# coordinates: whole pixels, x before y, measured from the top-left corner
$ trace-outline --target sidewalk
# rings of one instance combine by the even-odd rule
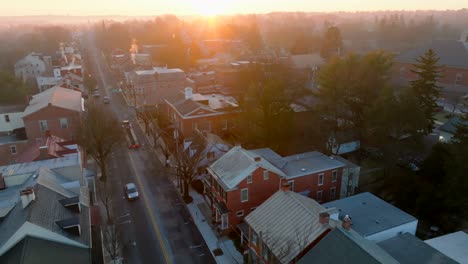
[[[204,215],[201,211],[199,205],[205,203],[204,197],[195,191],[191,190],[190,194],[193,198],[193,202],[186,205],[191,215],[193,220],[203,237],[207,245],[212,253],[217,248],[221,248],[224,254],[220,256],[215,256],[213,255],[217,263],[243,263],[243,259],[242,255],[238,252],[233,243],[228,237],[218,237],[216,233],[211,227],[208,223],[209,219],[207,220]]]

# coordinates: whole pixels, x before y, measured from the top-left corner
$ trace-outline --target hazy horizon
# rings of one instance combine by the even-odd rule
[[[83,0],[76,2],[69,2],[63,7],[55,0],[19,0],[4,3],[0,12],[0,17],[31,16],[149,16],[167,14],[172,14],[180,16],[191,15],[225,15],[279,12],[339,12],[394,11],[443,10],[456,10],[466,8],[462,1],[456,0],[439,1],[431,0],[420,0],[406,1],[402,0],[386,1],[360,0],[330,0],[325,3],[313,2],[309,0],[291,0],[287,1],[275,0],[257,0],[253,1],[245,0],[200,0],[196,1],[184,0],[174,0],[169,3],[165,1],[139,0],[124,0],[120,1],[104,0],[95,1],[89,0]]]

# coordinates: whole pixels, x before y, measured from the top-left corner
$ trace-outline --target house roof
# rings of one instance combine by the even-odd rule
[[[54,233],[68,240],[74,241],[86,247],[90,247],[90,233],[89,210],[86,206],[81,204],[81,211],[77,213],[63,206],[59,201],[67,197],[57,192],[48,185],[39,182],[34,186],[35,198],[26,208],[23,208],[22,203],[18,202],[15,207],[9,214],[0,224],[0,247],[12,239],[17,239],[13,236],[26,221],[34,225]],[[81,233],[79,236],[71,234],[60,227],[56,222],[62,220],[70,219],[75,218],[80,223]],[[29,234],[35,236],[41,236],[33,232],[34,230],[24,230]],[[20,241],[12,241],[15,244]]]
[[[455,134],[457,127],[456,127],[461,121],[460,117],[459,116],[455,116],[451,118],[437,129],[443,131],[453,134]],[[468,122],[467,122],[462,123],[467,125],[468,125]]]
[[[227,190],[233,189],[251,173],[258,168],[263,168],[282,176],[285,176],[283,172],[277,168],[272,164],[263,158],[257,162],[255,160],[256,155],[250,151],[244,150],[241,146],[236,146],[230,150],[216,161],[208,168],[209,170]]]
[[[423,241],[409,233],[404,233],[380,242],[377,244],[382,248],[398,261],[402,264],[436,264],[440,263],[453,264],[458,263],[451,259],[437,250],[425,243]]]
[[[21,153],[19,157],[15,160],[17,163],[32,162],[30,161],[41,160],[51,158],[63,157],[65,153],[66,154],[75,153],[78,151],[75,149],[70,149],[66,146],[74,144],[65,140],[55,136],[51,135],[52,136],[43,137],[41,141],[46,143],[44,145],[40,144],[36,144],[36,142],[32,142],[32,144],[29,144],[28,148]],[[47,155],[41,155],[40,148],[44,148],[42,147],[47,148]]]
[[[82,104],[82,96],[80,92],[73,90],[60,87],[54,87],[43,92],[33,96],[32,100],[29,103],[24,112],[24,116],[27,116],[36,112],[50,105],[74,111],[81,112],[83,111]]]
[[[468,69],[468,50],[461,41],[451,40],[441,40],[428,43],[419,47],[403,53],[397,56],[395,60],[400,62],[411,63],[416,63],[416,59],[423,55],[428,49],[432,49],[437,55],[440,58],[439,63],[441,65],[445,65],[451,67],[461,68]]]
[[[7,104],[0,104],[0,114],[17,113],[23,112],[26,107],[26,105],[18,104],[13,105]]]
[[[91,263],[91,257],[89,249],[77,247],[30,236],[26,236],[21,241],[8,251],[4,255],[0,256],[0,262],[7,264],[35,264],[39,263],[60,264],[64,263],[77,264],[82,264]]]
[[[436,249],[452,259],[462,264],[468,264],[468,252],[467,248],[468,242],[468,234],[462,231],[458,231],[450,234],[427,240],[424,241],[432,247]]]
[[[50,169],[64,168],[65,167],[76,166],[80,164],[79,157],[79,153],[74,153],[62,157],[51,159],[30,162],[20,163],[4,166],[0,166],[0,174],[1,172],[5,178],[12,175],[27,174],[31,174],[36,173],[37,170],[42,167],[46,167]]]
[[[340,218],[347,214],[352,218],[353,224],[352,226],[355,231],[365,237],[372,235],[409,222],[417,221],[418,220],[414,217],[396,207],[386,202],[374,195],[368,192],[366,192],[335,201],[324,203],[323,206],[327,208],[336,208],[340,210]]]
[[[294,192],[280,190],[274,194],[251,213],[243,220],[252,228],[257,235],[261,236],[261,239],[281,263],[289,263],[309,245],[337,223],[331,218],[329,224],[323,224],[319,223],[319,214],[326,210],[321,205],[314,200]]]
[[[238,103],[233,97],[220,94],[205,95],[199,94],[193,94],[191,99],[185,99],[185,95],[184,92],[180,92],[175,95],[165,100],[176,109],[183,117],[187,117],[198,110],[202,110],[202,109],[211,114],[224,112],[225,109],[232,107],[236,108],[238,107]]]
[[[329,264],[339,264],[356,263],[377,264],[381,263],[390,264],[397,264],[399,262],[371,241],[364,238],[358,234],[353,230],[346,230],[339,226],[328,234],[303,257],[299,260],[298,264],[314,263]]]
[[[307,68],[311,68],[315,66],[319,66],[325,63],[324,62],[324,61],[318,53],[313,53],[315,54],[307,54],[291,55],[291,61],[294,68],[303,69]]]
[[[263,157],[274,165],[278,168],[285,174],[287,178],[293,178],[338,168],[346,166],[345,164],[333,158],[316,151],[303,153],[289,156],[285,157],[282,157],[269,148],[263,148],[259,149],[251,150],[251,152]]]

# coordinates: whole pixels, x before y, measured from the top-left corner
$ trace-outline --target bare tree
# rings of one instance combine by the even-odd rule
[[[106,183],[108,182],[102,182],[97,184],[98,190],[97,189],[99,200],[103,203],[106,213],[106,219],[107,217],[106,223],[111,224],[113,220],[111,210],[111,205],[112,199],[111,190],[109,184]]]
[[[206,156],[206,140],[203,135],[199,131],[194,137],[191,145],[186,149],[182,146],[176,149],[175,159],[176,163],[176,174],[180,183],[181,193],[183,194],[183,198],[186,202],[191,200],[189,193],[189,187],[193,180],[198,175],[198,171],[200,163]]]
[[[108,253],[113,263],[118,263],[118,262],[121,258],[120,254],[121,254],[122,245],[121,240],[121,235],[120,231],[115,224],[108,224],[102,226],[103,243],[105,251]]]
[[[114,146],[123,141],[123,132],[120,123],[113,114],[100,108],[96,105],[90,104],[87,109],[78,130],[78,143],[86,149],[87,154],[91,155],[98,165],[101,171],[100,181],[106,181],[107,177],[107,166],[108,158],[111,153]]]

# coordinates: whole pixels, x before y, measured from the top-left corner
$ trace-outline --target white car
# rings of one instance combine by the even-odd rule
[[[127,199],[130,200],[135,200],[139,198],[139,192],[138,192],[135,184],[133,183],[129,183],[125,185],[125,194]]]

